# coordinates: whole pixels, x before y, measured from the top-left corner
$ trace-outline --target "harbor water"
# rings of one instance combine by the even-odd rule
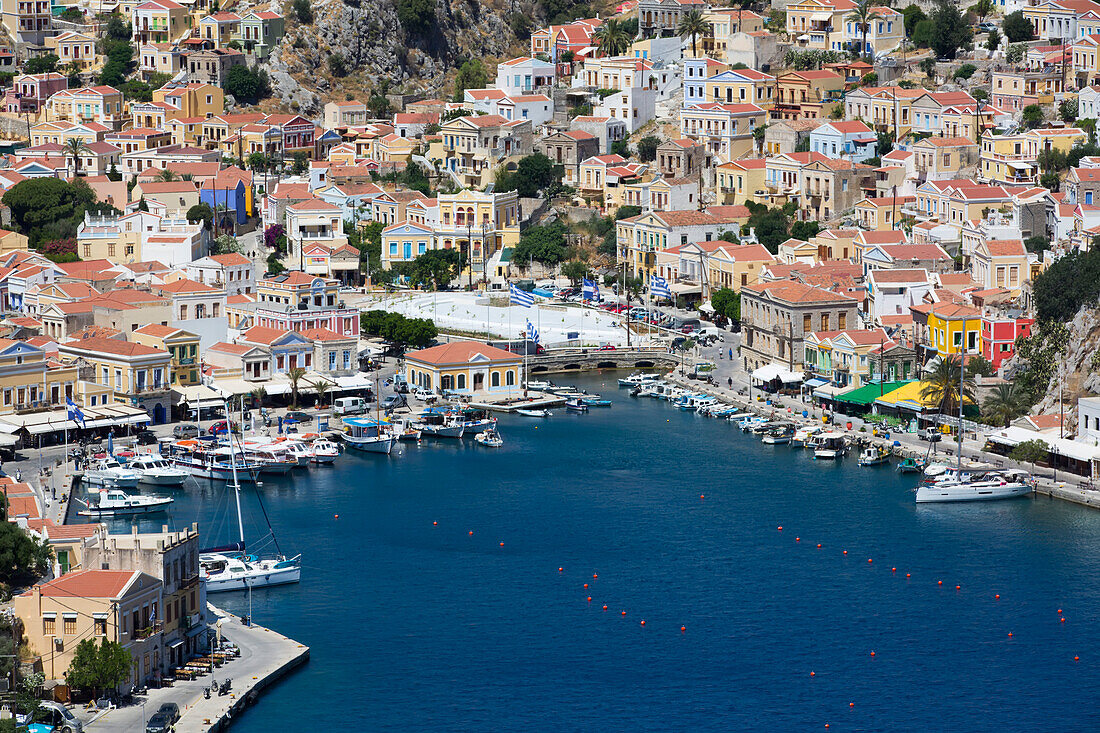
[[[1099,670],[1100,512],[1044,498],[982,504],[914,505],[915,476],[900,476],[887,466],[857,468],[854,456],[838,462],[814,461],[809,451],[765,445],[727,423],[674,409],[664,401],[631,399],[609,373],[575,381],[614,400],[613,408],[541,419],[501,416],[502,449],[484,448],[469,440],[402,444],[394,456],[347,453],[336,464],[267,480],[259,490],[285,553],[304,553],[301,584],[255,592],[251,608],[257,621],[312,647],[311,661],[234,721],[234,731],[687,730],[850,730],[1083,731],[1100,729],[1100,714],[1089,692]],[[196,520],[212,542],[229,540],[236,526],[223,487],[179,490],[168,521],[179,527]],[[260,534],[264,523],[251,486],[242,494],[247,534]],[[240,614],[249,612],[246,594],[216,595],[217,605]],[[157,528],[162,520],[148,517],[140,526]]]

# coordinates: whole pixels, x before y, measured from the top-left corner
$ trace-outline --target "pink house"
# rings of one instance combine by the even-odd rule
[[[0,103],[5,112],[20,114],[24,112],[36,113],[43,108],[47,99],[55,93],[69,88],[67,77],[58,73],[44,73],[31,75],[22,75],[15,77],[12,87],[6,91]]]
[[[981,334],[981,348],[983,356],[992,363],[995,369],[1000,369],[1002,362],[1012,357],[1015,353],[1016,338],[1031,336],[1034,319],[1020,316],[1014,317],[1007,315],[988,315],[982,317]]]

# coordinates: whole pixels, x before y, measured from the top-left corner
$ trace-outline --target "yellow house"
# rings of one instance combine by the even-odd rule
[[[699,252],[706,253],[707,266],[706,271],[711,291],[722,288],[728,288],[740,293],[742,287],[760,282],[762,273],[767,265],[774,264],[775,258],[766,248],[759,244],[740,245],[717,240],[707,241],[681,246],[681,257],[691,257],[691,248],[698,248]]]
[[[978,178],[985,181],[1009,184],[1036,184],[1039,175],[1038,156],[1042,150],[1055,149],[1067,154],[1075,144],[1086,142],[1089,136],[1080,128],[1049,128],[1032,130],[1023,133],[1000,135],[990,132],[983,136]]]
[[[971,256],[971,271],[973,279],[986,289],[1003,288],[1010,291],[1013,298],[1020,294],[1024,284],[1029,280],[1030,268],[1027,252],[1021,239],[992,239],[980,241]]]
[[[178,328],[156,324],[149,324],[138,329],[132,333],[133,342],[168,352],[171,356],[171,385],[176,386],[189,386],[199,384],[201,379],[199,371],[199,344],[200,340],[198,335]]]
[[[786,6],[786,31],[791,38],[796,40],[799,47],[823,50],[843,51],[844,43],[845,16],[851,12],[852,4],[844,0],[800,0],[796,2],[788,2]]]
[[[177,41],[182,33],[193,25],[193,20],[184,6],[171,0],[148,0],[135,6],[131,14],[132,24],[132,40],[137,45],[152,43],[167,43]]]
[[[705,80],[705,93],[707,101],[729,104],[751,103],[769,110],[775,94],[776,80],[775,76],[751,69],[730,69]]]
[[[940,355],[955,355],[961,353],[965,341],[965,352],[972,354],[977,353],[981,345],[982,323],[981,311],[971,306],[948,302],[942,302],[931,304],[923,304],[912,307],[918,342],[922,342],[936,349]]]
[[[736,160],[717,166],[718,203],[732,205],[743,204],[747,201],[757,201],[756,192],[765,190],[766,160],[761,158]]]
[[[404,354],[407,383],[435,392],[445,391],[463,394],[486,394],[494,396],[518,395],[522,391],[523,379],[523,356],[478,342],[466,341],[457,341]]]
[[[157,425],[165,422],[169,413],[170,403],[169,393],[171,369],[171,356],[167,351],[142,344],[103,337],[93,337],[66,342],[58,346],[61,359],[71,364],[81,359],[92,375],[91,381],[113,388],[115,401],[146,409]]]
[[[193,82],[181,85],[162,87],[152,92],[154,102],[163,102],[178,112],[168,115],[169,119],[180,117],[189,118],[205,118],[221,114],[224,110],[224,91],[220,88],[210,84]]]
[[[63,406],[66,402],[66,397],[74,397],[74,388],[77,381],[77,371],[75,367],[61,367],[49,364],[44,350],[27,342],[0,338],[0,414],[9,414],[19,411],[28,411]]]
[[[97,67],[96,38],[79,33],[67,31],[56,36],[50,37],[45,40],[45,46],[50,49],[59,59],[58,63],[60,67],[66,67],[73,63],[82,70],[88,70]]]
[[[902,208],[915,202],[916,196],[909,196],[890,196],[879,198],[864,198],[855,205],[855,215],[862,228],[878,231],[894,229],[903,215]]]
[[[5,255],[15,251],[28,251],[28,239],[26,235],[8,230],[0,229],[0,254]]]
[[[409,162],[418,148],[417,142],[394,134],[389,134],[376,141],[375,159],[381,162]]]
[[[740,11],[727,8],[716,8],[703,13],[703,18],[710,26],[710,33],[698,39],[698,43],[701,54],[718,59],[725,59],[728,45],[734,35],[741,33],[755,33],[764,30],[764,18],[756,13],[746,9]]]

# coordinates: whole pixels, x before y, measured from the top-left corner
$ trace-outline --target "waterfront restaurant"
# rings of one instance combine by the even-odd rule
[[[450,392],[467,395],[481,393],[493,396],[519,395],[523,383],[522,356],[478,342],[458,341],[410,352],[405,355],[405,373],[408,383],[435,392]]]

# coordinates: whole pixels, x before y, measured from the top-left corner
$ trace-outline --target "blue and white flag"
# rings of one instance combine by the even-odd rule
[[[671,299],[672,297],[667,280],[663,278],[652,274],[650,282],[650,291],[654,298],[661,297]]]
[[[528,319],[527,324],[527,337],[529,341],[533,341],[536,345],[539,344],[540,335],[539,332],[532,323]]]
[[[73,401],[71,397],[66,397],[67,414],[67,418],[75,422],[79,422],[83,427],[86,421],[84,415],[80,408]]]
[[[534,298],[533,294],[521,289],[514,284],[509,284],[509,300],[510,304],[519,305],[526,308],[532,307],[534,303]]]
[[[582,279],[582,297],[587,300],[594,301],[600,301],[600,292],[597,280]]]

